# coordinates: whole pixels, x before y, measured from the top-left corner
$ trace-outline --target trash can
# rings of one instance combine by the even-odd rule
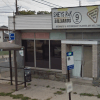
[[[25,82],[31,82],[31,69],[29,68],[24,68],[25,74]]]

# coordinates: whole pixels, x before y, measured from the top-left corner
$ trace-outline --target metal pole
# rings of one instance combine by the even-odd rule
[[[34,65],[36,69],[36,41],[35,37],[37,36],[35,36],[36,34],[35,32],[34,35]]]
[[[17,69],[16,56],[16,51],[14,49],[14,60],[15,72],[15,90],[18,91],[18,87],[17,80]]]
[[[17,0],[16,1],[16,16],[18,13],[17,2]]]
[[[14,29],[13,30],[15,33],[15,16],[13,11],[13,22],[14,28],[13,26]]]
[[[50,47],[50,39],[49,41],[49,69],[51,69],[51,61],[50,50],[51,52]]]
[[[25,70],[24,72],[24,87],[26,87],[26,81],[25,74]],[[23,49],[23,51],[24,57],[23,55],[24,59],[24,69],[25,67],[25,49]]]
[[[81,0],[79,0],[79,6],[81,6]]]
[[[70,75],[69,70],[67,70],[68,74],[68,82],[70,82]],[[71,100],[71,91],[69,94],[69,100]]]
[[[11,85],[13,85],[12,82],[12,69],[11,56],[11,51],[9,51],[9,61],[10,71],[10,75]]]

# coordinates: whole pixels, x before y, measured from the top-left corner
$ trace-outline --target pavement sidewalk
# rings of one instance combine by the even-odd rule
[[[39,100],[69,100],[68,97],[68,93],[67,95],[66,91],[64,91],[60,90],[61,87],[61,89],[65,88],[65,83],[63,82],[54,81],[50,80],[38,79],[33,78],[31,84],[30,82],[31,86],[30,84],[26,89],[22,89],[18,91],[14,92],[14,94],[23,94],[25,96],[33,98],[31,99],[35,99],[35,98]],[[72,100],[100,100],[100,99],[96,98],[98,97],[92,96],[94,97],[85,96],[81,96],[78,94],[83,93],[88,93],[93,94],[95,95],[100,94],[100,87],[95,87],[91,85],[87,85],[73,84],[73,92],[71,93],[72,97]],[[54,94],[54,93],[58,91],[62,91],[63,93],[62,95]],[[74,94],[75,91],[77,94]]]

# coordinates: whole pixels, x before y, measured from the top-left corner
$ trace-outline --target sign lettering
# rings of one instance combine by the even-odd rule
[[[100,28],[100,22],[99,17],[100,19],[100,12],[99,14],[100,10],[99,11],[100,7],[100,6],[85,6],[87,7],[82,7],[66,8],[62,8],[52,9],[52,21],[53,29],[62,29],[77,28]]]

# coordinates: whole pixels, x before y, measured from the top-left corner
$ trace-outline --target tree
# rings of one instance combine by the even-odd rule
[[[23,10],[22,11],[18,11],[18,14],[21,15],[36,15],[36,11],[26,10],[28,11]],[[45,11],[39,11],[38,10],[37,15],[42,14],[51,14],[51,12]]]
[[[38,10],[37,15],[40,14],[51,14],[51,12],[45,11],[39,11]]]
[[[27,10],[28,11],[23,10],[22,11],[18,11],[19,15],[35,15],[37,13],[35,11]]]

